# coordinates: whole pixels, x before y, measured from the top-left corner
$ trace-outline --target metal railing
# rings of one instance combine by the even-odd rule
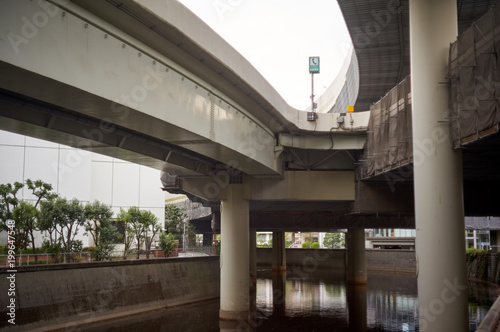
[[[216,255],[215,250],[213,246],[203,246],[199,247],[187,247],[183,250],[182,248],[179,248],[179,256],[183,257],[204,256],[212,256]]]
[[[19,254],[13,255],[16,266],[23,266],[48,264],[81,263],[94,262],[91,252],[76,252],[74,253],[52,253],[30,254]],[[216,255],[213,246],[205,246],[201,247],[186,247],[184,251],[182,248],[178,248],[178,256],[183,257],[210,256]],[[109,258],[105,261],[110,261],[123,260],[123,251],[113,251]],[[12,256],[8,255],[0,255],[0,267],[5,266],[12,260]],[[133,260],[137,258],[137,252],[132,252],[127,253],[126,260]],[[163,255],[156,256],[154,251],[158,252],[157,248],[150,251],[149,259],[164,257]],[[146,259],[146,255],[144,251],[140,250],[139,259]],[[169,257],[176,257],[177,255],[172,255]]]
[[[90,252],[78,252],[74,253],[53,253],[31,254],[19,254],[13,255],[15,262],[15,266],[24,266],[46,264],[72,263],[81,262],[88,262],[92,261]],[[9,259],[13,256],[9,255],[0,255],[0,266],[7,266]]]

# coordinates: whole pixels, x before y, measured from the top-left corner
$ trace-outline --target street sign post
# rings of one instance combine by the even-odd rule
[[[314,57],[309,57],[309,71],[311,75],[311,91],[312,89],[311,98],[311,104],[312,102],[311,109],[312,113],[308,115],[308,121],[315,121],[318,115],[314,113],[317,107],[317,105],[314,101],[314,74],[319,73],[320,71],[320,59],[319,55]]]
[[[320,58],[318,57],[309,57],[309,72],[312,74],[321,72],[320,71]]]

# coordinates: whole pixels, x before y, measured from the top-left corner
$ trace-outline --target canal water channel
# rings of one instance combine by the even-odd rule
[[[302,276],[289,272],[285,275],[277,276],[266,270],[258,270],[257,288],[252,297],[252,313],[249,320],[231,323],[218,320],[219,299],[161,310],[117,320],[80,327],[79,331],[288,331],[340,331],[344,332],[383,331],[419,331],[418,322],[417,284],[415,274],[406,274],[369,272],[367,286],[355,287],[346,285],[344,271],[320,269]],[[469,307],[470,331],[474,331],[500,292],[497,287],[478,282],[469,282],[469,294],[462,294],[469,297]]]

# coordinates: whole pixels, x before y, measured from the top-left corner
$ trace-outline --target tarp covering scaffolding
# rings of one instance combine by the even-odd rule
[[[500,97],[498,88],[500,81],[500,6],[496,6],[459,36],[456,42],[451,45],[449,59],[449,76],[451,84],[451,107],[449,117],[451,128],[451,138],[455,148],[459,148],[463,145],[494,133],[498,132],[500,119]]]
[[[368,137],[358,171],[358,178],[363,179],[368,178],[401,166],[411,163],[413,159],[412,137],[411,96],[410,77],[408,77],[390,91],[379,101],[370,107],[370,118],[367,131]]]

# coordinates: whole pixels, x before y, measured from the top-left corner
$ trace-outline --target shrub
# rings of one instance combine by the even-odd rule
[[[167,256],[167,258],[174,249],[175,243],[175,238],[174,234],[168,233],[170,234],[165,233],[161,233],[160,236],[160,241],[159,245],[162,250]]]
[[[302,248],[311,248],[311,243],[308,241],[307,241],[302,244]]]
[[[315,243],[312,243],[311,247],[316,249],[320,247],[319,243],[317,242],[313,242]]]

